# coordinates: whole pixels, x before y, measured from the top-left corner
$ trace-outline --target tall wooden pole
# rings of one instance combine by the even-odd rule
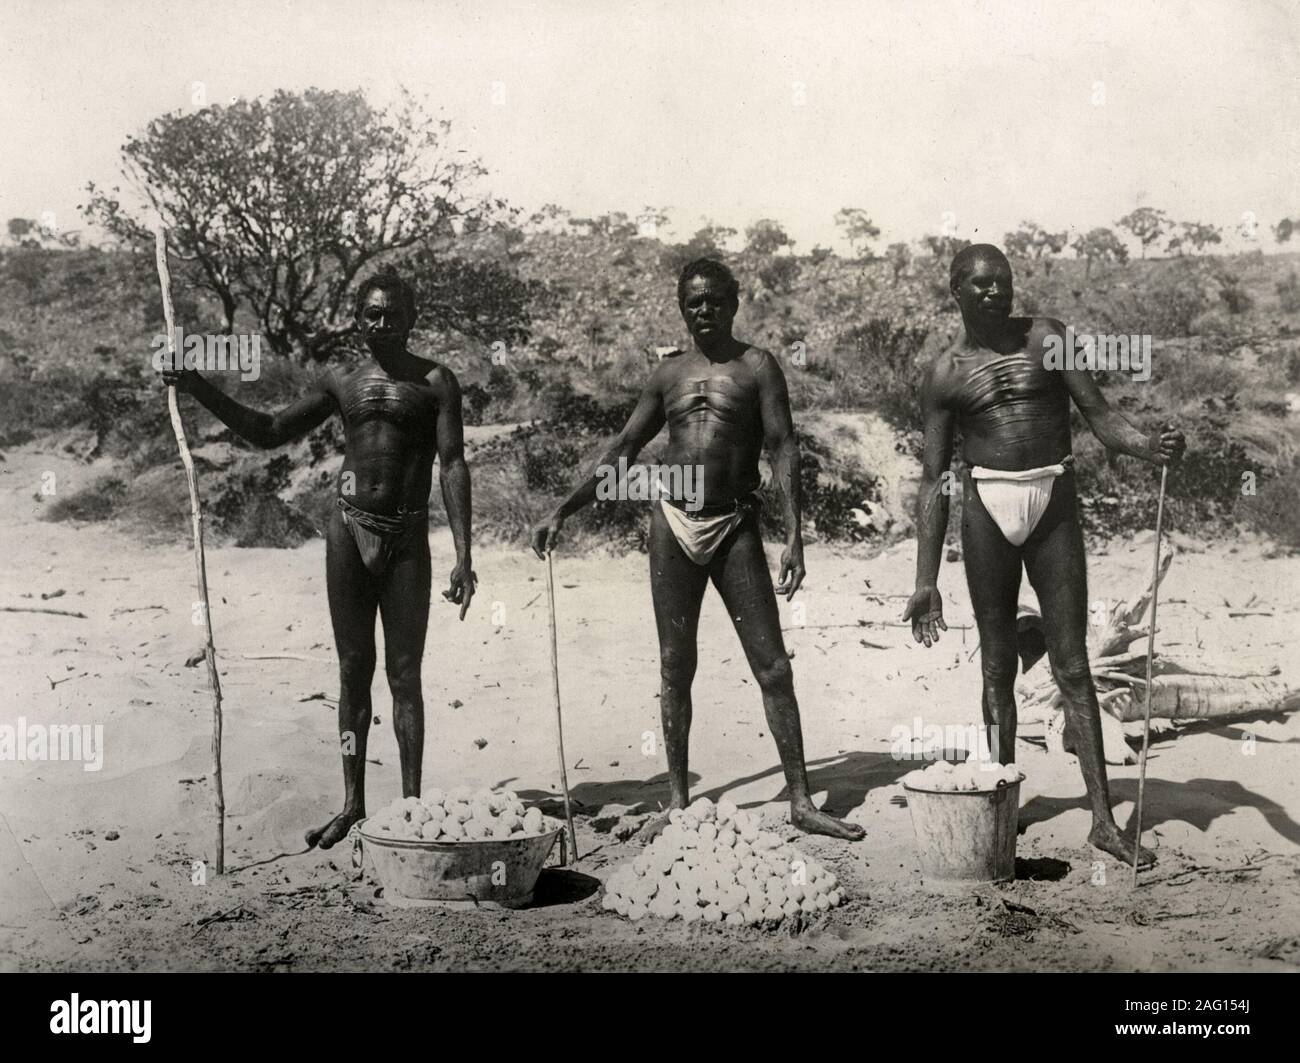
[[[547,588],[549,608],[551,656],[557,743],[560,775],[567,829],[568,846],[570,853],[568,864],[574,863],[579,859],[569,791],[563,742],[561,703],[558,668],[557,628],[552,558],[549,550],[546,555],[547,569]]]
[[[1155,550],[1151,594],[1151,605],[1146,662],[1143,742],[1140,757],[1139,778],[1135,816],[1136,822],[1135,844],[1131,882],[1131,887],[1136,888],[1142,826],[1143,800],[1149,741],[1149,733],[1153,684],[1152,680],[1157,611],[1163,513],[1166,491],[1168,465],[1162,465],[1155,536]]]
[[[204,650],[213,707],[211,752],[214,808],[216,817],[215,870],[217,874],[224,874],[224,798],[222,774],[222,695],[217,667],[207,584],[202,524],[202,514],[195,471],[178,405],[175,386],[168,386],[168,403],[170,418],[188,484],[199,605],[206,636]],[[162,296],[169,356],[176,359],[174,314],[167,257],[165,228],[160,224],[155,229],[156,260]]]

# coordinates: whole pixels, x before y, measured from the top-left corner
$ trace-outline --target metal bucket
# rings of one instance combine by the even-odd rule
[[[397,906],[417,907],[426,906],[504,908],[521,908],[532,902],[536,882],[555,841],[562,833],[563,823],[544,816],[545,834],[500,840],[470,840],[442,842],[390,838],[367,832],[364,819],[356,826],[354,837],[354,863],[367,856],[383,888],[385,900]]]
[[[996,789],[975,791],[942,791],[916,788],[904,783],[918,850],[924,887],[936,893],[960,892],[976,884],[1010,881],[1014,879],[1020,783],[1025,777],[1022,773],[1014,783],[999,783]]]

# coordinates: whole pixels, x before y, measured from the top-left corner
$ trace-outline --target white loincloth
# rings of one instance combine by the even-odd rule
[[[738,504],[734,511],[710,517],[699,518],[693,517],[664,500],[660,500],[661,509],[679,545],[690,560],[699,566],[707,566],[716,552],[726,539],[743,521],[753,506]]]
[[[1063,463],[1033,469],[1014,471],[989,469],[981,466],[972,467],[971,472],[980,500],[1007,540],[1015,546],[1021,546],[1034,530],[1050,503],[1055,479],[1067,471]]]

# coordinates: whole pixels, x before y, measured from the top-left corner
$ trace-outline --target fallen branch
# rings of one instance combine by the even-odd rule
[[[32,607],[18,607],[6,606],[0,607],[0,611],[15,613],[32,613],[65,616],[84,619],[88,619],[85,613],[50,608]]]
[[[245,902],[241,902],[240,904],[224,912],[217,913],[198,921],[197,928],[191,936],[195,937],[208,926],[218,922],[229,921],[234,914],[242,910],[245,906]]]
[[[152,605],[140,607],[122,607],[115,609],[111,612],[110,617],[141,611],[159,610],[168,611],[166,606],[161,605]]]

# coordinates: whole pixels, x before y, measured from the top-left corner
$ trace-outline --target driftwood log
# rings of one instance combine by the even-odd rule
[[[1275,663],[1217,662],[1207,658],[1190,659],[1158,653],[1152,663],[1152,717],[1174,720],[1223,719],[1265,712],[1286,712],[1300,708],[1300,691],[1288,689],[1278,677],[1279,669]],[[1129,649],[1148,636],[1149,628],[1143,624],[1155,590],[1169,570],[1176,552],[1172,550],[1163,559],[1156,580],[1135,597],[1117,602],[1101,626],[1090,627],[1088,638],[1089,660],[1099,699],[1105,760],[1113,764],[1133,764],[1138,758],[1128,744],[1123,724],[1142,720],[1147,653],[1141,648]],[[1041,620],[1032,608],[1022,607],[1018,621],[1022,641],[1032,652],[1021,654],[1025,669],[1018,690],[1022,719],[1046,721],[1048,749],[1062,752],[1063,699],[1046,663],[1035,664],[1041,654]]]

